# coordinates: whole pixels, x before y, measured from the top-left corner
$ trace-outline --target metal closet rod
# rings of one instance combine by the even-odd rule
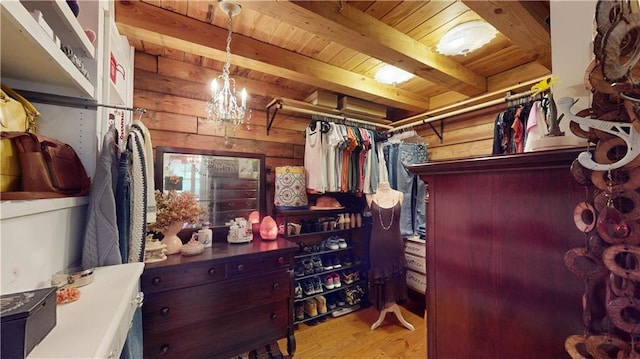
[[[461,114],[503,103],[505,102],[506,98],[499,98],[485,102],[431,117],[427,117],[413,122],[394,127],[391,131],[404,129],[407,128],[427,124],[431,122],[444,119],[453,116]],[[550,75],[528,81],[483,95],[455,103],[445,107],[420,114],[401,121],[427,116],[433,113],[444,111],[450,108],[453,108],[487,98],[506,93],[514,89],[536,84],[545,79],[550,78]]]
[[[376,123],[372,122],[349,117],[325,113],[318,111],[299,108],[290,105],[282,104],[280,109],[307,114],[318,115],[339,120],[347,121],[357,123],[363,124],[371,126],[384,128],[387,129],[392,129],[393,127],[388,125]]]
[[[31,101],[39,103],[87,109],[88,108],[97,109],[97,107],[104,107],[125,110],[135,112],[146,113],[147,109],[136,107],[130,107],[106,104],[101,104],[93,100],[50,94],[20,90],[19,93]]]

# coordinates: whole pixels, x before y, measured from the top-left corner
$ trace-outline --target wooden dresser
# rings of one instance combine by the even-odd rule
[[[505,358],[569,358],[563,343],[569,335],[583,333],[581,300],[584,290],[584,282],[564,267],[563,254],[571,248],[584,246],[585,237],[573,223],[573,211],[578,203],[585,200],[585,189],[577,184],[570,173],[570,165],[578,154],[578,150],[555,151],[414,165],[409,168],[428,184],[426,269],[427,273],[426,291],[428,359],[469,358],[486,359]]]
[[[259,238],[248,244],[230,244],[216,242],[202,254],[195,256],[172,255],[164,262],[147,264],[141,278],[141,288],[145,295],[143,310],[144,358],[228,358],[274,342],[281,338],[287,338],[289,355],[296,351],[293,324],[293,255],[298,247],[280,237],[275,241],[263,241]]]

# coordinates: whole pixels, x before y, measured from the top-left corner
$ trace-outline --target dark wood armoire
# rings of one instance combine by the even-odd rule
[[[569,169],[580,150],[572,149],[421,164],[410,166],[411,171],[418,174],[428,184],[427,209],[427,338],[429,359],[473,358],[510,359],[569,358],[563,343],[570,334],[582,334],[582,298],[584,282],[564,267],[563,256],[570,248],[584,246],[585,235],[576,228],[572,213],[578,203],[585,200],[586,190],[575,181]]]

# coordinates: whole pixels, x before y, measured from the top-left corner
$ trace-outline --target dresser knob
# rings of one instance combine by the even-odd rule
[[[169,308],[167,307],[163,307],[162,309],[161,307],[160,314],[163,316],[167,316],[169,313]]]
[[[155,285],[159,285],[161,282],[161,278],[159,277],[154,277],[152,280],[152,284]]]
[[[166,355],[169,351],[170,348],[168,344],[164,344],[166,345],[162,345],[160,349],[160,355]]]
[[[208,274],[211,276],[215,275],[216,273],[216,272],[215,268],[211,268],[208,270]]]
[[[279,283],[274,283],[272,287],[272,288],[274,291],[278,289],[279,287]]]
[[[245,266],[243,264],[239,264],[237,268],[238,272],[244,272],[245,270]]]
[[[271,319],[274,320],[277,318],[277,314],[276,313],[272,313],[271,315]]]
[[[284,264],[285,262],[285,261],[284,257],[279,257],[278,259],[278,263],[280,264]]]

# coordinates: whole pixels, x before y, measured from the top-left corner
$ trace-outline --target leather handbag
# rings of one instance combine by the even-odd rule
[[[22,131],[35,132],[36,123],[36,119],[40,114],[36,108],[26,99],[4,84],[0,84],[0,131]],[[16,148],[11,139],[0,139],[0,192],[13,191],[20,190],[21,180],[21,171]]]
[[[19,161],[22,172],[22,177],[21,181],[22,191],[4,192],[0,194],[1,200],[15,199],[55,198],[59,197],[80,196],[87,194],[90,188],[91,182],[81,161],[74,149],[69,145],[53,138],[26,132],[1,132],[2,139],[11,139],[17,148]]]

